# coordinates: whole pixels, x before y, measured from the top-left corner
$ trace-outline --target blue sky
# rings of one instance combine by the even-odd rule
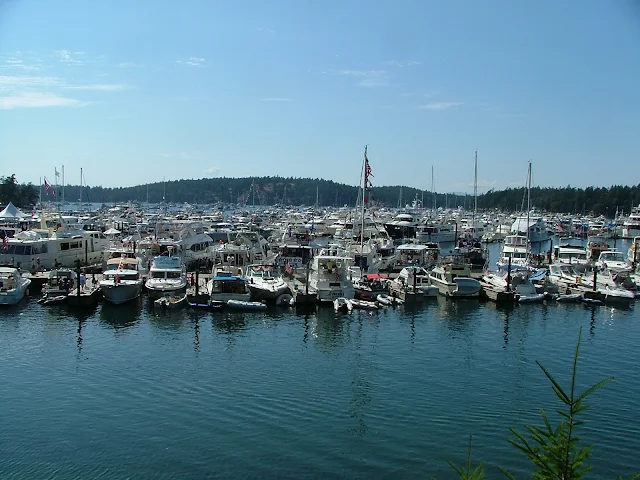
[[[436,191],[472,191],[474,150],[478,151],[478,192],[525,184],[528,159],[532,161],[535,186],[600,186],[640,184],[640,3],[633,0],[605,1],[402,1],[272,1],[156,0],[124,1],[0,0],[0,175],[16,174],[19,182],[37,182],[44,175],[52,182],[54,167],[65,166],[66,183],[78,184],[82,167],[88,185],[123,186],[184,178],[278,175],[325,178],[356,185],[359,180],[364,144],[368,144],[374,185],[400,184],[429,189],[433,165]]]

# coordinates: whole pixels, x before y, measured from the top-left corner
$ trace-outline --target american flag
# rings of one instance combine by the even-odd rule
[[[44,180],[45,194],[47,195],[49,194],[49,190],[51,186],[45,176]]]
[[[370,182],[370,177],[373,177],[371,168],[367,157],[365,153],[365,160],[364,181],[364,185],[365,189],[372,187],[371,180]]]

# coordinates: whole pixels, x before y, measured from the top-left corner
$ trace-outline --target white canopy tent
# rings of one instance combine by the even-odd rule
[[[31,214],[26,214],[21,211],[16,207],[14,206],[12,202],[8,202],[10,203],[0,212],[0,219],[11,220],[18,220],[22,219],[31,218]]]

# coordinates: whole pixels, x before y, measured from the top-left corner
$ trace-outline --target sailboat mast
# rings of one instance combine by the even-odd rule
[[[80,204],[79,208],[82,213],[82,194],[83,176],[83,170],[81,166],[81,168],[80,191],[80,195],[79,200]]]
[[[474,170],[474,203],[473,222],[474,236],[475,234],[476,230],[476,226],[477,204],[477,151],[475,151]]]
[[[367,179],[367,145],[365,145],[363,163],[362,188],[362,194],[361,217],[360,247],[361,245],[360,252],[362,253],[363,246],[364,240],[364,228],[365,220],[364,222],[365,204],[366,199]]]
[[[436,205],[436,196],[434,188],[434,168],[432,164],[431,173],[431,190],[433,198],[432,205],[432,209],[435,213]]]
[[[530,201],[531,177],[531,161],[529,161],[528,164],[527,190],[527,234],[526,232],[527,240],[527,246],[529,246],[530,228],[530,212],[531,208]]]

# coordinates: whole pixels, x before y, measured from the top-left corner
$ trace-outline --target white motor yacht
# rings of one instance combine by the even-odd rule
[[[151,266],[145,286],[151,298],[155,299],[162,296],[176,294],[185,292],[188,284],[186,268],[180,257],[176,256],[157,256],[152,259]]]
[[[271,300],[275,301],[279,296],[286,293],[290,293],[290,288],[282,277],[279,267],[275,265],[270,265],[254,264],[247,266],[245,275],[247,279],[248,285],[252,300]]]
[[[136,258],[124,258],[116,259],[110,259],[107,263],[107,270],[103,272],[103,276],[99,283],[104,298],[111,303],[118,305],[137,298],[140,296],[143,285],[143,279],[140,273],[141,261]]]
[[[454,255],[443,258],[442,262],[435,266],[430,272],[429,277],[432,285],[437,287],[440,294],[449,297],[478,297],[481,287],[481,285],[479,281],[471,277],[471,269],[470,264],[466,263],[461,255]]]

